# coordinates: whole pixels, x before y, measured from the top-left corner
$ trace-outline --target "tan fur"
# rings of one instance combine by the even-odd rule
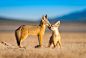
[[[51,25],[47,19],[47,14],[44,19],[44,15],[42,15],[42,19],[39,26],[32,26],[24,25],[19,27],[15,32],[15,34],[18,46],[21,47],[22,47],[20,44],[20,42],[24,40],[28,35],[29,34],[34,34],[38,35],[38,36],[39,40],[38,38],[39,42],[39,44],[42,48],[43,44],[42,43],[42,38],[45,31],[45,26],[50,26]]]
[[[57,22],[57,23],[50,27],[49,28],[52,32],[52,36],[50,37],[49,46],[47,47],[50,47],[53,43],[54,47],[53,47],[54,49],[57,45],[58,43],[60,46],[60,48],[62,48],[61,41],[60,33],[59,32],[58,27],[60,23],[60,21]]]

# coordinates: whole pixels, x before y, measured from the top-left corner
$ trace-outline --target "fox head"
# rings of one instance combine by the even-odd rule
[[[57,31],[59,24],[60,26],[60,21],[57,22],[53,25],[48,28],[53,31]]]
[[[43,14],[42,17],[40,24],[41,25],[42,24],[46,26],[51,26],[51,25],[47,19],[47,14],[46,14],[45,18]]]

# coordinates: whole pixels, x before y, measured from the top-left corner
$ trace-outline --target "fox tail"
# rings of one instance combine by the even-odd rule
[[[21,28],[20,27],[16,30],[15,31],[15,35],[18,46],[20,45],[20,41],[21,35]]]

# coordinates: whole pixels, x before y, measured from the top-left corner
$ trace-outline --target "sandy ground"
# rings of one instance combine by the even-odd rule
[[[0,58],[86,58],[86,23],[81,23],[67,22],[69,23],[65,22],[64,24],[62,21],[59,27],[60,32],[61,36],[62,40],[61,38],[62,45],[62,49],[61,50],[59,46],[54,49],[53,50],[50,46],[50,48],[46,48],[47,46],[48,46],[49,40],[52,33],[51,32],[47,27],[46,30],[46,31],[43,37],[43,45],[45,48],[39,48],[35,48],[35,46],[39,44],[38,39],[36,35],[28,35],[28,36],[25,40],[21,42],[22,45],[26,47],[26,49],[22,48],[19,48],[17,45],[15,36],[15,32],[14,32],[19,26],[24,25],[39,25],[39,22],[31,22],[15,21],[0,21],[0,41],[2,41],[9,45],[10,46],[3,45],[5,44],[0,43]],[[51,21],[51,24],[55,24],[55,22],[52,23]]]
[[[38,41],[38,39],[36,35],[28,35],[28,36],[24,41],[23,40],[21,44],[26,47],[26,49],[22,48],[19,48],[17,45],[15,37],[15,33],[13,32],[0,32],[0,40],[8,44],[10,46],[2,45],[4,44],[0,43],[0,58],[86,58],[86,32],[60,32],[61,36],[62,40],[61,38],[62,45],[62,49],[61,50],[59,46],[53,49],[50,47],[51,48],[46,48],[47,46],[48,46],[49,41],[51,34],[51,32],[45,32],[44,36],[43,37],[43,45],[45,48],[39,48],[35,48],[35,46],[39,44]]]

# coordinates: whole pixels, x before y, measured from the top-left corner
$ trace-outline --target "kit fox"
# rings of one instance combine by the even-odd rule
[[[15,30],[15,34],[18,46],[22,48],[24,46],[21,46],[20,42],[21,44],[21,40],[22,42],[28,35],[29,34],[36,34],[38,36],[39,44],[40,47],[43,47],[42,40],[43,35],[45,31],[45,27],[48,26],[50,26],[51,25],[47,19],[47,14],[44,18],[44,15],[42,15],[42,18],[40,22],[39,26],[32,26],[28,25],[30,26],[26,25],[23,25],[19,27],[19,28]]]
[[[60,34],[58,28],[59,24],[60,26],[60,21],[58,21],[58,22],[48,28],[52,31],[52,36],[50,37],[49,46],[47,47],[50,47],[53,43],[54,48],[53,46],[54,49],[57,45],[57,42],[60,46],[61,49],[62,47],[60,39],[61,40]]]

